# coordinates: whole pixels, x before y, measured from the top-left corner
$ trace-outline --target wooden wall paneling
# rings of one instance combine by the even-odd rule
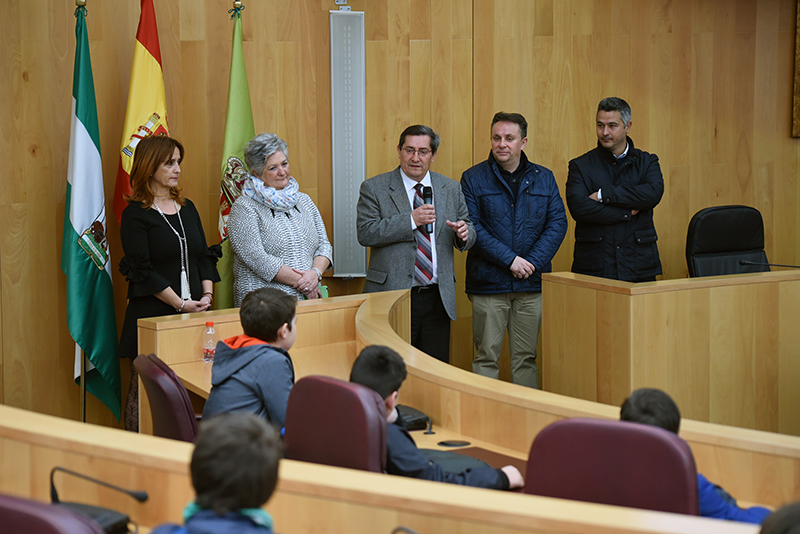
[[[568,165],[568,161],[576,156],[576,152],[585,150],[583,145],[576,149],[573,145],[573,130],[584,129],[590,133],[594,131],[591,114],[587,117],[582,115],[572,104],[573,80],[571,75],[573,68],[571,60],[572,48],[572,39],[570,33],[565,30],[569,27],[568,2],[553,2],[551,18],[552,32],[552,51],[551,68],[537,78],[550,76],[552,83],[550,90],[552,94],[552,126],[550,133],[553,139],[553,151],[550,159],[539,161],[553,171],[563,198],[564,196]],[[553,261],[553,271],[569,271],[572,262],[574,243],[574,222],[568,214],[568,228],[563,242]]]
[[[732,126],[733,134],[733,145],[735,154],[734,163],[734,180],[731,189],[735,197],[741,198],[749,205],[754,205],[771,214],[771,198],[767,198],[761,202],[755,196],[753,177],[753,163],[754,159],[753,148],[754,126],[755,118],[754,113],[755,81],[755,61],[756,37],[754,31],[743,33],[737,33],[733,45],[736,61],[736,68],[733,73],[735,78],[745,80],[753,80],[749,83],[734,84],[734,100],[731,114],[736,117],[734,121],[735,125],[744,125],[744,128]]]
[[[253,2],[244,15],[247,22],[244,26],[251,38],[244,45],[245,59],[248,66],[248,74],[256,133],[265,132],[277,133],[286,140],[286,133],[282,131],[279,116],[282,106],[279,100],[279,89],[278,85],[280,65],[278,61],[278,20],[276,16],[278,4],[275,0],[269,0],[260,2]],[[296,155],[289,146],[290,155],[293,159]]]
[[[533,36],[531,49],[532,53],[530,60],[533,67],[533,74],[529,84],[525,84],[525,90],[532,96],[531,105],[535,111],[532,117],[525,117],[528,121],[528,143],[525,154],[530,156],[534,162],[547,161],[555,161],[562,141],[556,136],[556,99],[553,88],[557,83],[550,77],[540,73],[551,72],[555,67],[553,59],[554,51],[554,38],[550,35],[545,36]],[[488,140],[484,142],[484,152],[487,157],[491,145]],[[556,179],[563,198],[564,183]],[[488,133],[489,129],[485,124],[483,131]],[[555,172],[551,163],[548,168]]]
[[[179,33],[181,41],[202,41],[206,39],[205,33],[207,20],[207,3],[192,2],[191,0],[179,0],[178,4],[179,12]]]
[[[653,54],[654,12],[651,4],[644,2],[633,2],[631,6],[631,61],[629,86],[625,92],[630,97],[625,99],[632,106],[632,121],[635,116],[636,131],[631,130],[631,137],[639,148],[651,152],[659,153],[657,147],[651,143],[650,136],[652,125],[650,114],[652,103],[652,93],[653,77],[652,72]],[[597,145],[594,138],[593,145]]]
[[[473,2],[473,21],[477,22],[473,26],[473,59],[472,63],[473,97],[473,150],[472,163],[476,164],[485,159],[489,146],[489,127],[493,114],[500,110],[494,110],[494,85],[493,80],[496,74],[494,58],[495,54],[495,37],[494,11],[497,5],[495,2]]]
[[[314,2],[297,3],[299,8],[298,19],[299,34],[296,39],[300,47],[298,56],[293,59],[298,69],[296,82],[299,86],[300,105],[298,110],[300,131],[299,147],[304,156],[301,161],[305,163],[303,171],[306,178],[306,192],[318,203],[320,198],[320,187],[323,182],[330,182],[330,163],[325,173],[320,174],[318,161],[321,154],[330,154],[330,149],[325,144],[319,145],[313,133],[319,124],[330,124],[330,111],[324,113],[317,107],[318,100],[317,93],[321,91],[330,101],[330,92],[329,77],[322,79],[318,70],[317,56],[321,55],[329,61],[328,46],[320,49],[316,46],[318,42],[315,38],[319,22],[327,19],[326,13],[316,9]]]
[[[98,111],[99,128],[105,193],[106,197],[108,242],[112,266],[112,278],[118,333],[121,329],[127,304],[127,282],[118,270],[118,265],[123,256],[118,224],[113,211],[114,190],[119,163],[120,146],[128,96],[135,34],[140,10],[139,4],[133,2],[113,8],[102,2],[93,3],[87,8],[91,15],[87,17]],[[130,380],[130,362],[121,362],[122,398],[126,397]],[[62,320],[66,321],[66,311]],[[102,33],[96,32],[97,27]]]
[[[692,40],[692,92],[689,110],[690,114],[689,134],[691,138],[690,157],[690,210],[692,214],[709,205],[709,200],[715,198],[716,194],[712,184],[711,168],[712,146],[712,136],[708,133],[714,131],[712,112],[712,71],[714,36],[710,33],[694,33]]]
[[[411,85],[418,83],[430,83],[430,77],[423,80],[412,80],[410,64],[410,42],[414,26],[411,16],[420,17],[421,13],[412,13],[410,2],[395,2],[389,4],[387,12],[388,20],[388,44],[387,55],[380,59],[385,62],[387,57],[395,60],[389,62],[386,77],[376,91],[367,90],[367,99],[382,102],[382,113],[388,116],[385,130],[379,134],[383,141],[380,146],[377,160],[381,165],[374,174],[382,173],[397,167],[398,163],[396,148],[401,131],[412,123],[409,116],[411,96]],[[430,39],[428,32],[417,35],[418,39]],[[367,64],[367,76],[370,76],[371,65]],[[425,11],[425,17],[429,17],[429,7]],[[368,150],[368,167],[370,155]],[[420,25],[420,20],[415,21]]]
[[[310,80],[314,87],[313,93],[315,116],[315,121],[310,130],[305,132],[310,144],[308,148],[314,156],[315,168],[311,170],[316,174],[316,203],[324,221],[329,221],[326,228],[329,239],[333,238],[333,228],[332,181],[331,182],[332,166],[331,139],[330,54],[329,55],[330,29],[328,7],[319,2],[308,4],[306,8],[313,11],[303,21],[303,31],[307,32],[307,37],[310,41],[306,44],[313,53],[314,75]],[[352,7],[358,11],[363,11],[363,8]],[[307,103],[306,108],[312,108]]]
[[[306,169],[305,161],[310,157],[302,149],[304,144],[301,140],[305,133],[301,125],[305,123],[303,115],[303,94],[305,90],[299,78],[300,74],[299,58],[301,53],[300,43],[296,41],[278,41],[276,51],[276,82],[278,87],[276,104],[277,112],[277,131],[286,133],[281,136],[297,150],[289,150],[292,154],[293,165],[297,170],[292,169],[292,174],[297,176],[298,181],[303,181],[303,187],[314,186],[313,176],[304,180]],[[294,157],[295,151],[299,157]]]
[[[456,23],[462,19],[471,20],[470,16],[464,14],[463,2],[454,2],[454,26],[452,82],[450,96],[453,102],[451,118],[451,133],[450,152],[452,156],[453,168],[451,177],[456,180],[460,180],[462,172],[472,165],[473,130],[472,126],[473,100],[472,71],[468,68],[459,68],[460,65],[473,65],[473,38],[458,38],[460,32],[472,31],[470,29],[459,29]],[[454,251],[458,321],[454,323],[451,335],[451,363],[464,369],[470,370],[473,356],[472,327],[472,308],[465,292],[466,264],[467,253]]]
[[[459,69],[456,57],[471,64],[471,54],[467,46],[472,40],[456,40],[456,33],[469,37],[468,27],[457,28],[454,16],[464,4],[449,0],[444,2],[430,2],[430,22],[429,37],[430,49],[429,78],[430,82],[426,108],[430,111],[428,122],[440,136],[442,141],[432,168],[438,172],[456,180],[460,180],[460,173],[471,165],[471,152],[461,160],[456,155],[464,155],[463,147],[471,147],[471,126],[472,104],[471,73],[470,69]],[[451,329],[451,362],[464,369],[471,369],[473,350],[471,330],[471,307],[464,291],[465,267],[466,254],[454,251],[454,270],[457,281],[456,299],[458,319]],[[463,82],[457,87],[456,82],[460,77]],[[463,21],[464,14],[457,16]],[[463,75],[466,70],[467,76],[465,81]]]
[[[15,201],[13,192],[22,187],[22,162],[23,152],[20,147],[20,134],[22,126],[21,107],[17,105],[22,94],[23,78],[20,6],[18,1],[12,0],[6,7],[6,15],[0,21],[0,31],[6,38],[6,44],[0,52],[0,61],[5,66],[7,75],[0,80],[0,112],[3,118],[0,122],[0,142],[8,151],[9,165],[0,186],[4,198],[0,203],[0,212],[7,213],[12,210],[11,206]],[[6,285],[10,283],[6,271],[6,256],[12,253],[13,249],[9,248],[10,243],[4,230],[0,235],[0,403],[5,403],[5,395],[4,379],[6,371],[5,344],[7,338],[3,317],[5,309],[3,303],[6,297]],[[9,228],[3,221],[2,229]]]
[[[182,103],[186,111],[183,115],[180,141],[184,146],[185,152],[184,161],[181,165],[181,174],[179,182],[186,197],[192,200],[200,214],[206,214],[203,220],[209,220],[212,209],[218,209],[218,190],[216,204],[210,204],[209,191],[214,182],[219,182],[219,172],[214,172],[220,166],[220,156],[216,157],[205,148],[207,137],[217,137],[221,140],[223,132],[211,133],[207,121],[209,109],[207,103],[208,97],[206,93],[207,67],[206,59],[208,55],[207,44],[205,40],[181,40],[181,79],[184,86],[182,93]],[[203,228],[206,240],[213,243],[217,240],[216,225],[210,226],[206,224]],[[223,99],[217,106],[225,107]]]
[[[386,171],[397,165],[396,143],[395,136],[387,133],[394,123],[389,114],[384,114],[380,111],[386,106],[393,107],[392,98],[381,99],[370,95],[376,94],[392,95],[389,91],[390,83],[388,79],[393,68],[385,59],[389,53],[390,43],[388,39],[376,40],[368,40],[365,47],[366,65],[366,112],[368,117],[366,142],[367,154],[367,178]]]
[[[431,126],[442,138],[442,144],[432,167],[436,168],[439,173],[443,172],[442,165],[444,158],[441,154],[447,150],[443,148],[445,143],[450,144],[453,139],[448,139],[437,123],[433,120],[432,113],[433,108],[431,95],[443,87],[434,87],[446,73],[439,72],[433,68],[432,42],[429,38],[409,41],[409,67],[410,71],[409,102],[409,124],[422,124]],[[399,130],[394,137],[399,137]],[[449,87],[449,84],[444,84],[444,87]],[[390,94],[384,96],[391,98]]]
[[[4,303],[16,303],[4,314],[4,329],[11,327],[11,345],[4,348],[5,403],[63,415],[77,414],[78,390],[72,383],[72,359],[53,359],[51,355],[61,353],[66,344],[61,336],[68,335],[65,322],[59,325],[58,316],[63,313],[56,304],[66,300],[56,295],[63,294],[60,267],[60,247],[64,200],[66,173],[56,173],[53,169],[66,169],[71,102],[71,71],[74,55],[74,17],[62,27],[60,14],[68,12],[62,4],[50,10],[41,5],[39,13],[31,5],[20,12],[22,32],[21,39],[22,92],[16,101],[21,113],[20,152],[22,173],[17,188],[13,186],[9,192],[11,222],[3,228],[9,246],[3,259],[11,276],[2,286],[9,296]],[[36,326],[53,325],[55,336],[38,336],[29,331],[32,318]],[[42,391],[56,392],[56,395],[41,395]],[[51,132],[68,133],[52,137]]]
[[[797,171],[798,147],[794,140],[789,138],[790,122],[787,116],[791,100],[791,83],[793,55],[794,30],[787,31],[781,30],[778,35],[777,50],[772,54],[777,57],[775,90],[776,114],[772,127],[764,131],[762,138],[768,140],[775,137],[786,140],[780,144],[775,157],[770,163],[775,174],[767,179],[774,187],[773,220],[771,231],[772,238],[771,249],[767,249],[771,261],[781,263],[785,260],[790,264],[795,264],[798,257],[796,244],[798,232],[797,223],[798,190],[796,175]],[[761,152],[756,149],[756,154],[760,156]],[[780,25],[785,21],[781,18]],[[757,70],[757,76],[762,74]],[[762,117],[758,112],[756,117]]]

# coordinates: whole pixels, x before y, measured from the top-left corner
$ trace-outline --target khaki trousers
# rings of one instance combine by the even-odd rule
[[[473,307],[473,334],[476,351],[473,362],[473,372],[495,379],[499,378],[498,360],[501,352],[506,329],[508,330],[512,383],[538,389],[538,374],[536,356],[541,319],[542,292],[526,292],[485,295],[469,294]]]

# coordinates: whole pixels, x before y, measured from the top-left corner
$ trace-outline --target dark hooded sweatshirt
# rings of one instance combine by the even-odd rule
[[[284,427],[288,397],[295,380],[292,360],[288,352],[281,348],[273,346],[261,340],[245,335],[240,335],[218,342],[212,372],[212,389],[204,407],[203,418],[226,412],[250,412],[265,418],[278,428]]]

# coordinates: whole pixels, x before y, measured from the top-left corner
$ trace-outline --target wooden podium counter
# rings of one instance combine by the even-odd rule
[[[676,400],[684,418],[800,436],[800,271],[783,271],[776,272],[671,280],[635,284],[568,273],[543,274],[543,386],[545,390],[618,407],[633,389],[652,386],[666,391]]]
[[[409,375],[400,392],[400,402],[420,409],[432,418],[434,425],[449,437],[457,436],[510,456],[526,458],[532,441],[541,429],[557,420],[570,417],[593,417],[616,419],[620,416],[617,407],[524,387],[483,377],[443,363],[417,350],[407,343],[410,314],[408,290],[333,298],[298,305],[298,340],[291,352],[297,377],[321,373],[347,380],[351,365],[361,348],[370,344],[388,345],[398,351],[405,360]],[[800,499],[800,438],[752,430],[685,420],[680,433],[692,448],[699,471],[741,500],[775,506]],[[155,352],[169,363],[192,391],[205,397],[210,387],[211,365],[200,362],[200,342],[202,327],[209,313],[139,320],[140,352]],[[210,312],[221,338],[241,333],[236,309]],[[143,422],[150,411],[143,406],[141,416]]]

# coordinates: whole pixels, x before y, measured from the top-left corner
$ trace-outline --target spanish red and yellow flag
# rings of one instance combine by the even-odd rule
[[[114,195],[114,212],[118,222],[127,204],[122,196],[131,193],[130,175],[135,147],[142,138],[148,135],[168,134],[166,102],[159,43],[153,0],[141,0],[141,13],[136,38],[126,114],[120,152],[119,166]]]

